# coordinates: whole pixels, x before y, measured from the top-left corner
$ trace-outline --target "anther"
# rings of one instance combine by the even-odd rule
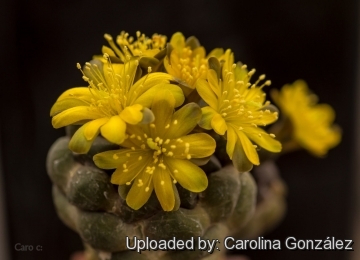
[[[159,163],[158,166],[163,169],[166,170],[166,166],[162,163]]]
[[[104,38],[108,41],[112,41],[113,40],[112,36],[108,34],[104,34]]]
[[[249,78],[250,77],[254,74],[256,70],[254,69],[253,69],[249,72],[248,73]]]

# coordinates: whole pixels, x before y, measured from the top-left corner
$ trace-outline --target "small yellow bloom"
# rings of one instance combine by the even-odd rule
[[[108,54],[115,63],[119,58],[121,62],[125,62],[131,57],[140,57],[140,66],[142,61],[141,58],[145,57],[152,58],[146,62],[154,63],[152,65],[156,64],[160,61],[156,59],[158,54],[163,50],[165,50],[167,40],[166,36],[155,34],[150,38],[146,36],[139,31],[136,32],[136,40],[132,37],[126,32],[122,31],[116,38],[116,45],[111,35],[107,34],[103,35],[108,42],[111,48],[103,46],[102,50],[103,54]],[[102,60],[102,56],[95,56],[95,58]],[[160,55],[165,57],[165,52],[164,55]]]
[[[146,108],[151,106],[153,98],[159,90],[167,89],[171,91],[175,97],[177,107],[185,100],[181,89],[177,86],[169,83],[173,77],[164,73],[151,73],[151,67],[148,74],[141,78],[137,79],[139,72],[137,59],[131,59],[124,64],[112,64],[107,54],[103,55],[109,60],[105,64],[98,60],[94,60],[90,63],[86,63],[83,73],[83,78],[89,85],[89,87],[79,87],[70,89],[64,92],[58,99],[52,108],[50,114],[53,118],[52,123],[55,128],[58,128],[74,124],[84,125],[79,128],[70,141],[69,148],[75,152],[80,153],[86,153],[90,149],[91,145],[95,138],[100,132],[109,141],[120,145],[125,139],[126,124],[134,125],[141,122],[145,123],[151,121],[153,118],[151,111]],[[81,69],[79,63],[77,68]]]
[[[339,127],[332,125],[335,118],[335,113],[331,106],[324,104],[317,104],[317,99],[315,95],[311,94],[305,81],[298,80],[290,85],[284,85],[280,92],[276,91],[272,91],[272,96],[275,102],[279,107],[285,116],[289,118],[293,125],[293,137],[300,146],[306,149],[316,156],[325,156],[329,149],[337,145],[341,139],[341,133]]]
[[[126,198],[127,205],[136,210],[142,207],[148,200],[154,189],[164,211],[176,210],[179,205],[179,197],[175,183],[179,183],[183,187],[193,192],[200,192],[206,189],[208,182],[206,175],[203,170],[193,163],[191,159],[210,157],[215,149],[215,139],[204,133],[189,134],[201,119],[201,109],[196,103],[189,103],[174,113],[175,100],[169,91],[161,91],[154,99],[152,110],[155,116],[154,123],[135,126],[129,125],[127,129],[127,136],[122,145],[125,149],[104,152],[94,156],[94,162],[99,168],[108,169],[116,169],[111,178],[113,184],[132,186]]]
[[[212,56],[216,57],[220,57],[223,53],[223,49],[216,49],[211,52],[207,57],[206,52],[204,47],[200,45],[198,41],[195,37],[191,37],[186,41],[182,33],[178,32],[171,37],[170,43],[173,49],[169,57],[165,57],[164,65],[168,73],[185,82],[188,88],[183,90],[187,97],[194,88],[195,88],[195,84],[198,78],[206,78],[208,67],[207,59]]]
[[[265,94],[261,89],[266,85],[270,85],[270,81],[266,81],[260,86],[258,86],[259,82],[265,79],[265,75],[261,75],[255,83],[251,85],[250,80],[255,71],[254,69],[247,73],[246,66],[233,64],[233,55],[230,50],[227,50],[223,58],[224,62],[222,70],[217,72],[211,69],[208,70],[206,79],[197,79],[196,88],[199,94],[208,105],[202,108],[202,118],[199,124],[204,129],[213,129],[218,135],[226,135],[227,141],[226,151],[230,158],[239,171],[243,172],[251,169],[253,164],[257,165],[260,163],[256,148],[252,141],[269,151],[274,152],[281,152],[281,145],[278,141],[274,139],[272,134],[269,134],[258,126],[265,126],[277,120],[278,116],[278,112],[272,112],[272,107],[265,100]]]

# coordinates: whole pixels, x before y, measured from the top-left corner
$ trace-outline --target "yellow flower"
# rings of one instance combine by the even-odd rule
[[[212,56],[219,57],[223,54],[223,49],[215,49],[206,57],[206,52],[204,47],[200,46],[199,42],[195,37],[191,37],[186,41],[182,33],[178,32],[171,37],[170,43],[173,49],[171,52],[170,57],[165,57],[164,61],[164,65],[168,73],[183,81],[187,84],[188,89],[183,89],[186,96],[190,94],[195,87],[196,80],[199,78],[206,78],[208,67],[207,59]]]
[[[111,35],[105,33],[104,37],[107,41],[111,48],[104,46],[102,48],[102,54],[108,54],[111,59],[114,63],[121,63],[126,62],[129,58],[134,57],[139,57],[140,65],[141,67],[146,68],[149,66],[155,67],[159,64],[160,60],[164,57],[166,53],[165,51],[167,40],[166,36],[155,34],[150,38],[146,37],[145,35],[138,31],[136,33],[136,40],[127,33],[123,31],[117,37],[115,42]],[[94,59],[98,59],[104,62],[103,56],[94,56]]]
[[[283,114],[289,118],[293,126],[293,137],[300,146],[306,149],[316,156],[324,156],[329,149],[337,145],[341,139],[341,133],[339,127],[333,125],[335,113],[331,106],[324,104],[317,104],[317,99],[315,95],[311,94],[305,81],[301,80],[297,80],[292,85],[284,85],[280,92],[276,91],[272,92],[272,97],[283,113]]]
[[[94,162],[99,168],[108,169],[116,169],[111,178],[112,184],[125,185],[132,185],[126,199],[127,204],[136,211],[146,203],[154,189],[163,210],[168,211],[176,210],[179,206],[179,197],[175,183],[179,182],[184,188],[194,192],[200,192],[207,188],[208,182],[205,172],[193,163],[192,159],[209,157],[213,154],[215,147],[215,142],[213,138],[204,133],[189,134],[197,124],[201,117],[200,107],[194,103],[189,103],[174,113],[175,100],[169,91],[162,91],[154,99],[152,110],[155,116],[155,122],[148,124],[127,127],[127,139],[121,144],[125,149],[104,152],[94,156]]]
[[[69,148],[75,152],[80,153],[85,153],[89,150],[94,139],[100,132],[107,140],[116,144],[121,144],[125,138],[126,125],[150,122],[153,118],[151,111],[145,107],[151,106],[154,95],[160,90],[167,89],[171,91],[175,97],[177,107],[185,100],[181,89],[177,86],[168,83],[173,77],[164,73],[151,73],[151,67],[148,74],[139,79],[138,60],[132,59],[123,64],[112,64],[110,61],[104,64],[98,60],[94,60],[90,63],[86,63],[83,73],[83,78],[89,85],[89,87],[78,87],[67,90],[61,95],[51,109],[50,116],[53,116],[52,123],[55,128],[63,127],[68,125],[77,124],[84,125],[79,128],[70,141]],[[77,68],[81,69],[79,63]],[[103,55],[109,59],[108,55]]]
[[[266,85],[270,85],[270,81],[265,81],[264,85],[258,86],[259,82],[265,79],[265,75],[261,75],[257,81],[253,84],[250,83],[251,76],[255,73],[255,69],[247,72],[245,65],[241,66],[229,63],[233,61],[233,55],[230,50],[227,50],[224,56],[225,61],[221,71],[217,71],[209,69],[207,73],[207,79],[197,79],[196,88],[199,94],[208,105],[202,108],[202,118],[199,124],[204,129],[213,129],[218,135],[226,135],[227,142],[226,151],[230,158],[239,171],[243,172],[251,169],[253,164],[258,165],[259,159],[256,148],[251,141],[256,143],[265,149],[272,152],[281,152],[281,144],[275,139],[273,134],[269,134],[257,126],[265,126],[277,120],[278,116],[278,112],[272,112],[268,101],[265,103],[265,94],[261,89]]]

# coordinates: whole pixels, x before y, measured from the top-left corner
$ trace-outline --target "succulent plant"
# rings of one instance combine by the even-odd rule
[[[220,162],[214,157],[203,167],[210,183],[204,192],[196,193],[183,189],[177,184],[181,203],[180,208],[176,211],[167,212],[162,210],[161,206],[154,193],[141,209],[135,210],[129,207],[124,199],[127,191],[110,182],[110,173],[96,167],[92,159],[92,155],[118,147],[99,136],[95,140],[88,154],[74,154],[68,147],[71,135],[74,131],[69,127],[67,136],[59,138],[50,149],[47,160],[47,171],[53,183],[53,197],[55,206],[60,219],[70,228],[79,234],[85,245],[87,259],[181,259],[218,259],[219,255],[227,253],[222,242],[226,236],[237,236],[242,233],[246,235],[259,232],[258,225],[260,215],[267,217],[270,213],[262,211],[257,212],[257,186],[251,174],[247,172],[239,173],[231,164],[221,167]],[[135,236],[137,239],[170,240],[174,238],[184,240],[194,239],[195,244],[198,238],[219,240],[218,249],[211,254],[206,251],[197,250],[175,251],[144,251],[140,254],[135,251],[128,251],[126,243],[126,236],[132,244]]]
[[[215,49],[208,54],[195,37],[186,38],[180,33],[175,33],[168,44],[165,36],[155,34],[151,39],[138,32],[136,40],[122,31],[115,43],[111,35],[104,35],[111,48],[103,46],[103,56],[96,56],[82,67],[77,64],[87,86],[67,89],[57,100],[51,109],[52,123],[55,128],[67,126],[67,136],[58,139],[49,150],[47,161],[47,171],[53,183],[54,202],[59,216],[65,224],[79,234],[84,243],[87,259],[95,260],[138,259],[217,259],[226,253],[223,242],[226,236],[242,239],[250,239],[263,234],[278,224],[285,212],[286,188],[277,171],[273,154],[292,150],[302,146],[319,156],[326,154],[327,150],[339,143],[341,136],[339,129],[331,125],[335,115],[328,105],[316,105],[304,82],[299,80],[292,86],[285,86],[283,92],[272,95],[288,118],[270,128],[264,128],[278,120],[279,110],[268,101],[263,88],[272,84],[261,74],[256,82],[251,83],[255,70],[248,71],[247,66],[240,62],[234,63],[234,55],[231,50]],[[178,250],[162,250],[160,243],[176,243],[181,240]],[[181,250],[184,241],[188,242],[192,250]],[[294,99],[293,93],[301,93],[300,98]],[[303,114],[298,116],[299,106]]]

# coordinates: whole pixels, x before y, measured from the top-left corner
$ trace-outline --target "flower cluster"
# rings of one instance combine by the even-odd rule
[[[150,38],[137,31],[136,39],[123,32],[114,40],[110,35],[104,34],[109,46],[103,46],[101,55],[96,55],[83,66],[77,65],[87,86],[72,88],[62,93],[51,109],[52,123],[55,128],[73,125],[80,126],[70,140],[69,147],[75,153],[87,153],[98,134],[120,148],[116,150],[106,151],[95,155],[93,159],[98,168],[115,170],[111,178],[112,184],[129,186],[126,201],[131,208],[138,209],[144,205],[154,191],[164,211],[172,211],[178,209],[180,202],[177,184],[192,192],[202,192],[207,188],[208,182],[206,173],[199,166],[206,164],[214,153],[218,142],[226,142],[226,153],[239,172],[250,171],[253,165],[260,165],[258,150],[262,148],[270,152],[278,153],[283,148],[273,133],[268,133],[264,127],[275,122],[278,117],[278,110],[266,100],[266,95],[263,88],[272,84],[262,74],[255,82],[251,82],[255,69],[248,71],[246,66],[239,62],[234,63],[234,55],[231,50],[215,49],[207,54],[204,48],[195,37],[186,38],[179,32],[174,34],[168,43],[165,36],[155,34]],[[278,100],[280,107],[288,111],[284,102]]]

